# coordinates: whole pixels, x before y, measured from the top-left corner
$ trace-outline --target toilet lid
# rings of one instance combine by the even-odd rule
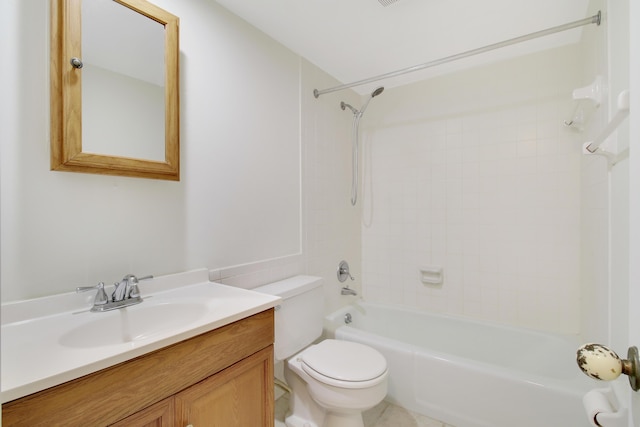
[[[312,369],[323,376],[342,381],[350,381],[354,382],[371,380],[384,374],[387,369],[386,359],[375,349],[355,342],[327,339],[303,352],[302,359],[303,364]]]

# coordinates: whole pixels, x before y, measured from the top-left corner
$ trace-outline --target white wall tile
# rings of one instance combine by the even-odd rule
[[[554,68],[536,83],[539,97],[531,87],[538,69],[527,68],[532,59],[491,66],[491,73],[465,73],[414,84],[421,89],[406,88],[390,89],[384,96],[407,101],[414,119],[411,126],[390,122],[388,116],[402,117],[402,102],[389,102],[395,110],[386,112],[382,101],[375,112],[384,122],[367,130],[372,144],[373,184],[371,188],[374,198],[389,197],[387,204],[377,203],[374,207],[372,227],[363,227],[363,264],[403,269],[392,284],[376,280],[375,291],[366,294],[368,299],[381,302],[388,298],[407,306],[498,321],[511,324],[561,332],[577,332],[579,328],[579,293],[568,291],[579,289],[580,229],[580,147],[570,148],[572,134],[560,134],[558,123],[563,123],[566,99],[573,89],[563,75],[576,71],[575,55],[554,51],[535,55],[535,62]],[[466,105],[468,92],[487,89],[486,84],[498,85],[509,81],[510,92],[501,107],[488,103],[485,110],[476,98],[477,108],[470,112]],[[444,266],[444,284],[439,288],[425,287],[417,278],[418,263],[428,257],[430,263]],[[444,82],[452,89],[448,97],[449,117],[438,119],[438,105],[431,105],[429,97],[415,98],[415,93],[424,93]],[[387,221],[387,247],[373,244],[370,237],[383,227],[382,221]],[[483,75],[502,76],[489,83],[482,80]],[[415,161],[419,155],[424,155],[425,162]],[[375,173],[384,164],[385,173]],[[401,291],[391,295],[397,284]],[[366,292],[369,282],[362,283]],[[401,138],[402,144],[393,143]]]

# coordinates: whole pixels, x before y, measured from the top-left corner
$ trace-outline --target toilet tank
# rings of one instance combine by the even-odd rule
[[[281,297],[283,302],[275,310],[275,336],[274,351],[276,360],[283,360],[294,355],[317,339],[322,334],[324,311],[324,296],[322,284],[322,278],[311,276],[296,276],[252,289],[258,292]]]

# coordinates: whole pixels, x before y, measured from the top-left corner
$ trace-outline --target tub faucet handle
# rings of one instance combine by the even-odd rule
[[[352,281],[356,279],[350,274],[349,266],[347,262],[343,260],[343,261],[340,262],[339,267],[337,273],[338,280],[341,282],[345,281],[348,276]]]

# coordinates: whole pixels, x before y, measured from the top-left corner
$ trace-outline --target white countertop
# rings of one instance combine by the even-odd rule
[[[212,330],[276,306],[281,298],[208,281],[208,271],[204,269],[141,281],[139,287],[144,301],[138,305],[103,313],[89,312],[95,293],[91,291],[89,298],[73,293],[52,296],[2,305],[1,358],[1,403],[7,402],[83,376]],[[110,341],[107,335],[123,335],[118,325],[146,315],[160,305],[171,308],[173,304],[198,310],[176,311],[173,320],[170,315],[153,319],[151,330],[120,342]],[[115,333],[105,327],[112,324],[115,329]],[[172,314],[171,310],[160,312]]]

